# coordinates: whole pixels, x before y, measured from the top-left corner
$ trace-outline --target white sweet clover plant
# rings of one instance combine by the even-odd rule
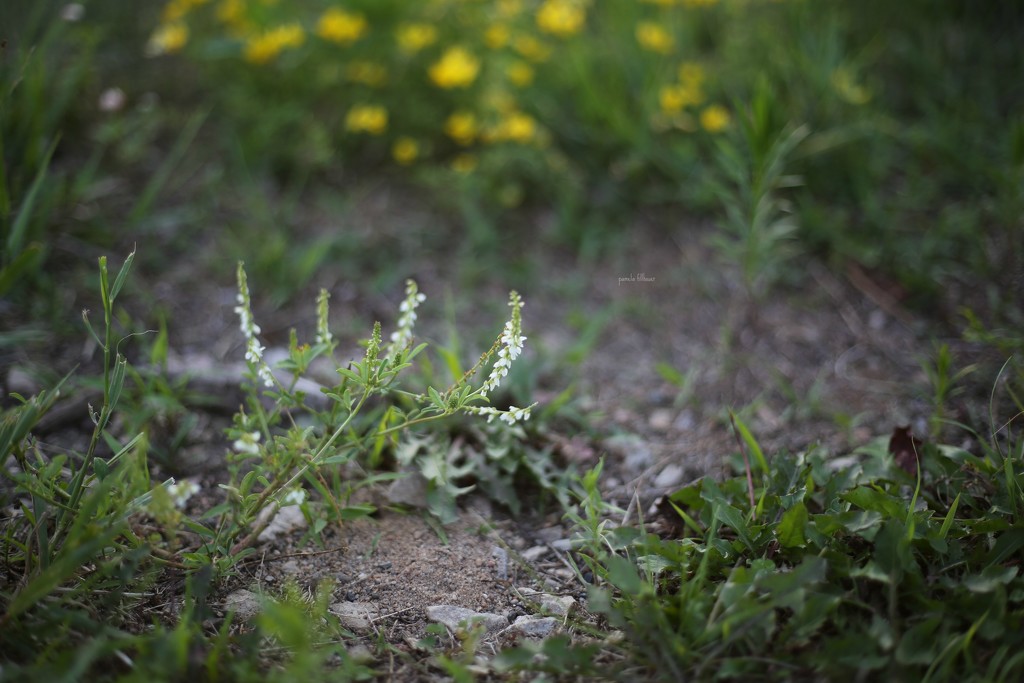
[[[329,410],[310,407],[303,392],[296,389],[313,360],[321,356],[333,359],[338,342],[329,329],[329,294],[322,289],[317,299],[317,321],[314,345],[299,344],[293,330],[288,357],[271,368],[264,357],[265,348],[260,342],[261,329],[254,319],[246,274],[241,262],[237,270],[238,289],[236,310],[245,342],[245,360],[247,364],[246,405],[236,414],[233,428],[227,431],[233,445],[229,456],[232,472],[231,483],[223,486],[229,497],[214,545],[227,562],[251,551],[255,541],[279,506],[301,504],[307,513],[303,485],[308,484],[323,493],[339,518],[345,517],[336,499],[320,470],[327,465],[341,465],[386,443],[396,443],[395,436],[417,425],[461,413],[484,417],[490,422],[496,418],[510,426],[529,419],[534,405],[499,409],[486,404],[523,350],[522,300],[514,290],[509,296],[510,316],[497,340],[461,378],[442,392],[432,387],[422,394],[398,390],[398,376],[427,345],[413,345],[418,306],[426,299],[414,281],[408,279],[395,330],[384,347],[380,323],[375,323],[362,360],[343,364],[333,361],[340,381],[323,392],[330,402]],[[393,399],[380,419],[355,419],[373,395],[391,395]],[[472,379],[489,367],[488,376],[478,387]],[[300,419],[297,413],[309,414],[315,419]]]

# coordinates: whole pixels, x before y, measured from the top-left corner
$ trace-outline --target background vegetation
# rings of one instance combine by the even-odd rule
[[[110,3],[4,3],[0,10],[0,366],[48,353],[56,358],[38,396],[6,395],[0,441],[2,528],[0,645],[3,680],[104,676],[172,680],[191,674],[226,679],[319,677],[332,665],[354,677],[371,675],[336,645],[345,638],[320,604],[284,594],[270,604],[251,641],[204,631],[209,591],[227,574],[256,510],[288,480],[316,493],[325,521],[367,512],[328,504],[344,497],[335,459],[306,470],[290,460],[309,436],[285,416],[309,410],[291,386],[278,387],[273,410],[257,399],[258,373],[250,377],[248,412],[236,417],[230,440],[260,432],[254,459],[233,473],[237,507],[217,511],[219,522],[184,518],[149,467],[174,460],[174,434],[187,430],[199,399],[166,378],[168,310],[133,315],[114,302],[131,295],[146,304],[148,287],[176,267],[227,283],[242,260],[272,308],[303,292],[328,267],[395,290],[424,255],[458,255],[458,275],[470,287],[486,272],[529,273],[532,266],[507,253],[526,238],[588,258],[618,248],[637,214],[669,215],[673,230],[695,216],[715,222],[710,244],[746,287],[752,307],[769,292],[800,286],[809,257],[876,284],[881,293],[931,324],[987,345],[1006,367],[972,375],[994,390],[975,418],[973,448],[872,443],[837,468],[822,451],[764,456],[747,431],[735,478],[691,486],[670,497],[680,530],[666,538],[609,525],[594,471],[570,483],[501,429],[478,436],[502,452],[494,497],[507,503],[524,476],[552,493],[584,536],[579,568],[595,578],[590,607],[629,638],[599,647],[625,655],[600,673],[627,678],[645,670],[699,678],[872,677],[1017,681],[1021,676],[1024,447],[1016,417],[1024,408],[1024,85],[1019,78],[1024,17],[1016,3],[699,0],[502,0],[364,1],[174,0],[160,7]],[[319,216],[347,212],[357,196],[384,182],[427,199],[431,215],[398,216],[389,232],[316,230]],[[373,470],[384,466],[382,433],[413,412],[441,370],[418,369],[405,396],[358,421],[346,455]],[[92,387],[93,431],[59,456],[34,441],[31,431],[63,392]],[[187,601],[178,623],[141,628],[126,617],[136,599],[170,570],[187,571]],[[526,649],[502,653],[494,671],[545,668],[551,676],[592,673],[593,647],[555,639],[539,661]],[[352,416],[352,386],[382,390],[384,367],[367,357],[363,375],[342,378],[343,411],[307,415],[320,440]],[[968,387],[945,348],[928,361],[939,438],[949,396]],[[436,515],[450,514],[460,490],[425,450],[399,457],[433,464]],[[97,359],[75,374],[68,348],[82,344],[81,308],[92,308]],[[292,344],[289,371],[299,377],[326,348],[322,339]],[[457,388],[427,402],[446,418],[465,406]],[[183,530],[213,538],[204,556],[186,552],[176,539]],[[261,635],[275,637],[289,654],[271,663],[257,656]],[[94,285],[100,255],[136,257],[107,273]],[[153,535],[139,535],[131,522],[144,513],[158,521]],[[531,429],[547,430],[561,418],[555,406]],[[161,330],[142,341],[121,338],[145,329]],[[149,441],[158,420],[171,436]],[[450,360],[445,380],[467,369]],[[517,406],[532,401],[512,383]]]

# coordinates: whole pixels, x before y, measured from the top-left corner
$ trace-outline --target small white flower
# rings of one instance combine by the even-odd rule
[[[83,5],[79,3],[71,3],[66,5],[61,9],[60,16],[61,19],[68,22],[77,22],[83,20],[85,13],[85,9]]]
[[[296,488],[287,493],[282,500],[284,505],[300,505],[306,500],[306,491],[301,488]]]
[[[104,112],[113,112],[120,111],[124,106],[127,100],[126,95],[123,90],[117,87],[113,87],[105,90],[101,93],[98,103],[99,109]]]
[[[317,301],[317,331],[315,341],[318,344],[330,344],[333,338],[328,326],[329,311],[328,302],[330,295],[326,289],[321,289]]]
[[[415,280],[406,280],[406,297],[399,306],[400,315],[398,321],[398,329],[390,335],[390,344],[386,354],[387,358],[393,358],[395,354],[409,344],[412,338],[412,331],[417,319],[417,314],[415,310],[426,298],[424,294],[419,292]]]
[[[259,366],[258,375],[263,381],[266,387],[271,388],[274,386],[274,380],[272,372],[267,364],[264,363]]]
[[[170,495],[175,506],[180,509],[184,507],[189,499],[200,490],[200,486],[195,482],[190,480],[186,480],[180,483],[174,483],[168,486],[167,490]]]
[[[232,444],[234,450],[241,453],[257,454],[259,449],[258,444],[262,435],[258,430],[253,432],[243,433],[241,437]]]

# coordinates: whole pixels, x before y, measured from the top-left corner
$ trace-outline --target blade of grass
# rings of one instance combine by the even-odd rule
[[[129,215],[129,220],[133,223],[137,223],[149,210],[158,193],[166,186],[172,172],[184,156],[209,113],[208,109],[194,113],[186,124],[170,152],[147,184]]]

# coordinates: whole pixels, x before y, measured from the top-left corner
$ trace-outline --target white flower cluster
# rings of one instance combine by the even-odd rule
[[[173,483],[168,486],[167,490],[170,495],[175,506],[180,509],[184,507],[189,499],[200,490],[200,486],[195,482],[190,480],[186,480],[179,483]]]
[[[317,301],[317,330],[315,340],[315,344],[331,344],[333,337],[328,327],[328,315],[329,311],[328,302],[330,295],[326,289],[321,289]]]
[[[415,309],[426,299],[425,295],[419,292],[416,282],[410,279],[406,283],[406,297],[399,307],[400,315],[398,321],[398,329],[390,335],[391,343],[386,354],[388,358],[394,358],[395,354],[406,347],[412,338],[412,332],[417,316]]]
[[[466,408],[467,412],[487,417],[487,422],[490,423],[496,417],[510,425],[514,425],[517,421],[525,421],[529,419],[531,411],[535,404],[524,408],[512,406],[506,411],[502,411],[492,407],[477,407],[471,406]]]
[[[261,328],[254,322],[251,310],[251,301],[247,284],[247,280],[243,265],[240,261],[237,274],[238,282],[238,293],[236,297],[238,304],[233,310],[240,316],[240,328],[246,339],[246,349],[245,358],[251,367],[256,368],[257,374],[267,387],[272,387],[274,383],[272,372],[263,359],[264,346],[260,345],[257,335],[261,332]]]
[[[498,352],[498,359],[494,364],[488,377],[482,385],[482,391],[484,395],[490,393],[500,385],[501,379],[507,376],[511,364],[521,353],[526,337],[521,334],[521,310],[524,304],[517,292],[513,291],[510,294],[509,306],[513,308],[512,317],[506,323],[500,339],[502,346]]]

